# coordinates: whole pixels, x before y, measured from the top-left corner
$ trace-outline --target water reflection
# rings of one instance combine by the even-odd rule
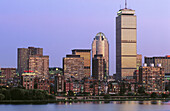
[[[94,102],[57,102],[54,104],[36,105],[0,105],[0,111],[128,111],[126,110],[131,111],[170,111],[170,100],[169,102],[167,101],[96,101]]]
[[[74,102],[56,102],[56,105],[73,105],[78,104],[76,105],[83,104],[123,104],[128,105],[129,104],[134,105],[132,104],[146,105],[170,105],[170,101],[164,101],[158,100],[154,100],[152,101],[97,101],[91,102],[87,101],[81,102],[78,101]]]

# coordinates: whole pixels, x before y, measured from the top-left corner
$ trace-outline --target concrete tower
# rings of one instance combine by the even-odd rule
[[[135,10],[127,9],[127,4],[126,2],[125,9],[120,9],[116,18],[116,74],[118,80],[121,80],[125,78],[129,78],[133,77],[133,74],[137,67],[136,64],[137,49],[136,51],[137,44],[136,37],[137,39],[136,26],[136,19]]]
[[[103,77],[105,77],[102,79],[107,79],[107,77],[109,74],[109,44],[107,39],[105,35],[101,32],[99,32],[94,39],[92,45],[92,59],[95,59],[95,54],[96,56],[98,55],[102,55],[102,56],[105,61],[105,73]],[[92,68],[92,72],[96,72],[97,71],[93,71],[94,70],[98,70],[93,68],[93,70]],[[93,65],[94,65],[93,61],[92,64]],[[91,75],[95,75],[97,74],[93,74]]]

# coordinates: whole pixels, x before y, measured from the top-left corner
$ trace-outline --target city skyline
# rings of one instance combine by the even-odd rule
[[[116,38],[115,17],[117,16],[117,12],[120,8],[120,4],[122,4],[121,8],[124,8],[124,1],[112,1],[110,0],[106,1],[100,0],[96,1],[92,1],[86,0],[81,2],[76,0],[76,1],[69,2],[68,0],[64,0],[58,4],[62,4],[67,3],[62,7],[58,8],[62,10],[57,11],[56,2],[51,0],[47,5],[46,2],[36,2],[31,1],[23,2],[18,2],[14,3],[13,0],[10,5],[9,3],[1,0],[0,9],[1,19],[0,34],[2,42],[0,50],[1,52],[0,67],[17,67],[17,48],[22,47],[26,47],[31,46],[40,47],[44,48],[45,55],[50,55],[50,66],[58,66],[62,67],[62,58],[65,54],[69,53],[71,49],[82,48],[82,49],[91,47],[91,42],[96,33],[101,31],[105,34],[109,41],[110,45],[110,74],[116,73],[115,66],[116,68],[115,49],[116,45],[115,38]],[[149,0],[151,1],[141,0],[137,1],[133,0],[128,0],[128,8],[131,8],[135,10],[138,17],[137,21],[138,27],[137,29],[138,53],[144,56],[168,55],[169,51],[167,47],[169,47],[168,40],[169,33],[167,33],[169,29],[170,22],[168,20],[170,13],[168,8],[170,1],[166,0],[165,2]],[[90,1],[91,3],[87,10],[84,9],[89,5]],[[67,46],[63,46],[65,39]],[[164,8],[160,6],[157,4],[162,4]],[[10,8],[6,9],[8,4]],[[97,7],[105,7],[102,9]],[[79,7],[79,11],[75,10]],[[65,15],[60,14],[65,12]],[[160,7],[158,11],[156,8]],[[34,7],[31,10],[30,7]],[[76,41],[72,41],[74,38]],[[142,3],[145,7],[141,5]],[[52,6],[50,9],[50,4]],[[73,25],[75,27],[72,29]],[[52,5],[53,2],[55,5]],[[34,5],[31,3],[35,3]],[[27,6],[26,8],[23,6]],[[64,18],[64,20],[60,20]],[[102,23],[99,25],[97,24]],[[68,34],[64,33],[67,32]],[[74,43],[69,42],[71,41]],[[95,4],[98,3],[98,5]],[[157,26],[154,25],[157,24]]]

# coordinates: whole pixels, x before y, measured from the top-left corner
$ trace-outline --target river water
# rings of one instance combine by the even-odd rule
[[[0,111],[170,111],[170,100],[169,102],[155,101],[147,101],[143,102],[137,101],[125,101],[123,102],[95,102],[77,103],[58,103],[54,104],[36,105],[0,105]]]

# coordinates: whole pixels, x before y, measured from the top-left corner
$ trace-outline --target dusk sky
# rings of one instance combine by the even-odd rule
[[[0,67],[17,67],[17,48],[26,48],[29,46],[40,47],[44,49],[44,54],[50,56],[50,66],[62,67],[62,58],[66,56],[66,54],[71,54],[71,49],[90,49],[93,39],[98,32],[103,32],[106,36],[109,42],[110,46],[110,75],[116,72],[116,47],[116,40],[115,42],[116,35],[115,20],[117,13],[120,8],[124,8],[124,0],[0,0]],[[170,54],[170,0],[128,0],[128,8],[136,10],[137,20],[137,52],[145,56],[164,56]]]

